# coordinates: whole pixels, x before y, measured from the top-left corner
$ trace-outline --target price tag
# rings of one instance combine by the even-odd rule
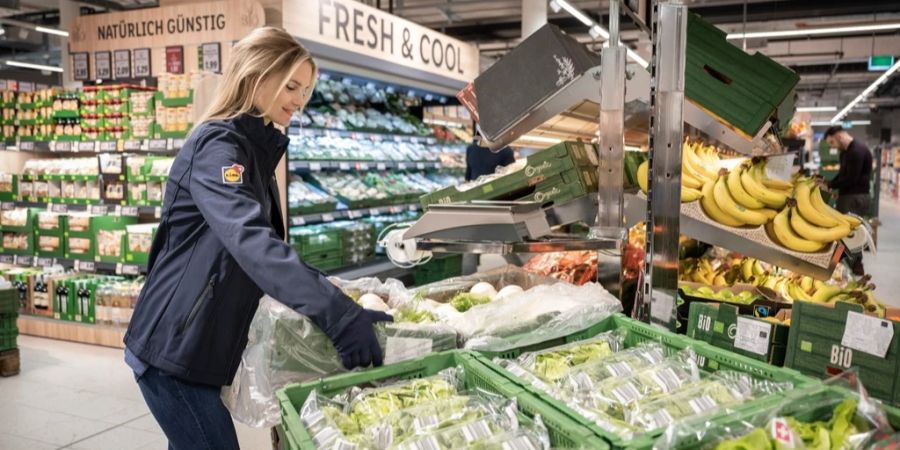
[[[131,78],[131,54],[130,50],[115,50],[113,53],[114,79],[124,79]]]
[[[139,215],[139,208],[136,206],[123,206],[120,210],[120,215],[123,216],[138,217]]]
[[[309,165],[309,170],[315,172],[321,171],[321,163],[317,162],[310,162]]]
[[[52,141],[51,144],[51,150],[58,152],[72,152],[72,143],[65,141]]]
[[[164,139],[151,139],[148,143],[148,151],[167,151],[167,141]]]
[[[104,205],[90,205],[89,210],[90,214],[95,215],[107,215],[109,212],[108,206]]]
[[[134,78],[151,77],[151,65],[150,48],[133,49],[134,69]]]
[[[387,168],[385,163],[377,163],[377,170],[379,171],[383,171]]]
[[[349,219],[354,219],[362,217],[362,213],[358,211],[353,210],[349,210],[347,214]]]
[[[766,159],[765,171],[767,176],[770,178],[782,180],[790,180],[793,172],[793,163],[796,155],[792,153],[784,154],[785,155],[772,156]]]
[[[221,72],[221,66],[220,62],[221,50],[220,43],[205,43],[201,45],[199,54],[202,70],[210,72],[219,73]]]
[[[138,275],[141,273],[139,265],[129,264],[117,264],[117,273],[123,275]]]
[[[422,162],[418,162],[420,163],[417,163],[417,169],[420,170],[424,170],[426,168],[426,164]]]
[[[413,205],[409,205],[409,210],[413,212],[415,212],[419,210],[419,209],[418,205],[412,204]]]
[[[73,65],[73,79],[79,81],[85,81],[90,79],[89,68],[89,55],[86,51],[82,53],[73,53],[71,54]]]
[[[350,168],[350,164],[347,162],[340,162],[339,165],[339,169],[343,171],[349,170]]]
[[[68,205],[64,204],[50,204],[48,209],[52,212],[61,214],[65,214],[68,213]]]
[[[322,214],[321,218],[323,222],[331,222],[335,220],[334,216],[333,215],[329,213],[324,213],[326,214]]]
[[[81,272],[96,272],[96,263],[92,261],[80,261],[76,260],[74,266],[75,270]]]
[[[10,210],[15,209],[16,205],[14,202],[4,202],[0,203],[0,209],[5,210]]]
[[[651,299],[650,312],[651,317],[659,321],[667,324],[672,321],[675,304],[674,297],[670,294],[659,292],[654,292]]]
[[[117,142],[115,141],[101,141],[99,147],[99,151],[104,152],[113,152],[117,151]]]
[[[16,258],[12,255],[0,255],[0,264],[14,264]]]
[[[406,164],[401,162],[397,164],[397,168],[400,170],[405,170],[406,168]]]
[[[173,150],[181,149],[184,145],[186,140],[182,138],[177,138],[172,140],[172,146]]]
[[[35,143],[32,141],[22,141],[21,143],[20,141],[19,149],[22,151],[33,151],[35,148]]]
[[[28,255],[28,256],[17,255],[15,259],[15,260],[16,265],[22,266],[26,266],[28,267],[33,266],[33,256]]]
[[[373,208],[369,210],[369,215],[372,216],[376,216],[380,215],[381,211],[375,208]]]
[[[769,340],[772,330],[772,324],[758,320],[742,317],[737,317],[737,327],[734,342],[735,347],[746,351],[761,355],[767,355],[769,347]]]
[[[841,344],[846,347],[873,355],[881,358],[885,357],[893,338],[894,330],[892,322],[875,317],[855,312],[848,312]]]
[[[155,207],[154,210],[154,218],[159,219],[161,218],[161,207]]]
[[[88,141],[84,142],[79,142],[77,145],[77,150],[80,151],[85,151],[92,152],[96,151],[97,145],[96,147],[96,142],[91,141]]]
[[[297,216],[291,218],[291,224],[294,226],[301,226],[306,224],[305,218]]]
[[[138,151],[142,149],[142,145],[141,141],[131,140],[126,140],[123,147],[125,151]]]
[[[369,169],[369,167],[367,163],[361,163],[357,164],[357,169],[361,171],[368,171]]]
[[[55,264],[54,258],[44,257],[40,257],[36,259],[36,261],[35,265],[41,267],[46,267],[51,266]]]

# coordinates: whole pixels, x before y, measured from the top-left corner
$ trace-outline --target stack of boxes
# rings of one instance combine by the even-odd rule
[[[35,239],[36,255],[40,257],[45,257],[64,258],[66,254],[65,239],[65,232],[67,228],[67,215],[57,213],[50,211],[38,211],[36,214]]]
[[[564,142],[536,153],[510,166],[504,174],[481,179],[459,186],[451,186],[420,197],[421,205],[426,208],[431,205],[481,200],[513,200],[563,203],[596,191],[598,183],[597,167],[599,163],[597,147],[579,142]]]
[[[347,221],[342,221],[331,224],[332,227],[337,229],[342,233],[343,251],[342,266],[348,266],[362,263],[369,260],[374,257],[375,251],[375,229],[373,225],[365,222]]]
[[[343,235],[340,229],[323,225],[315,225],[311,226],[291,228],[289,234],[290,242],[302,260],[309,265],[323,271],[336,269],[343,265],[344,250],[344,242]]]
[[[82,136],[82,128],[80,116],[79,92],[58,92],[54,98],[52,108],[52,117],[54,124],[51,136],[51,139],[58,141],[80,141]]]
[[[0,352],[17,349],[17,341],[18,331],[16,323],[19,307],[19,298],[17,290],[13,288],[0,289]]]
[[[147,138],[152,125],[148,123],[147,118],[153,116],[152,88],[128,85],[107,85],[103,86],[86,86],[81,94],[81,126],[83,134],[83,140],[94,141],[125,140]],[[134,102],[137,110],[134,127],[132,123],[132,102]]]
[[[154,131],[154,138],[185,138],[192,125],[192,109],[193,95],[191,75],[187,74],[167,74],[161,75],[158,79],[158,88],[155,94],[156,116]]]
[[[17,98],[15,123],[16,127],[15,133],[21,141],[43,141],[51,139],[55,125],[53,119],[52,108],[56,94],[56,89],[45,89],[40,91],[19,93]]]
[[[0,93],[0,125],[2,125],[2,129],[0,129],[0,137],[4,141],[8,141],[13,140],[16,136],[16,128],[15,124],[16,118],[16,112],[17,94],[15,91],[5,90]]]
[[[8,255],[19,255],[26,256],[35,254],[34,236],[35,226],[34,228],[35,218],[38,210],[26,208],[15,208],[12,209],[0,211],[0,232],[2,232],[2,244],[0,244],[0,253]]]
[[[159,224],[153,223],[151,224],[138,224],[126,226],[126,239],[125,262],[132,264],[148,264],[150,249]]]
[[[101,198],[100,178],[98,174],[97,158],[93,157],[87,158],[71,158],[27,161],[22,174],[17,176],[17,181],[14,185],[16,192],[13,196],[27,202],[78,204],[95,204],[100,202]]]

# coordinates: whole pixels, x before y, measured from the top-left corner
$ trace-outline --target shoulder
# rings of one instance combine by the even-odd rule
[[[246,139],[230,121],[226,120],[214,120],[205,122],[195,127],[186,141],[183,148],[189,149],[192,153],[197,153],[212,150],[228,150],[232,152],[241,150]]]

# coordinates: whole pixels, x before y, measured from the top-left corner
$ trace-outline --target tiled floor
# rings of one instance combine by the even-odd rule
[[[83,450],[163,450],[167,448],[167,441],[147,409],[129,368],[123,363],[121,350],[51,340],[25,336],[19,336],[22,370],[18,376],[0,379],[0,450],[40,450],[61,448]],[[271,449],[268,430],[251,429],[237,424],[238,435],[242,449]]]
[[[22,372],[18,376],[0,379],[0,450],[39,450],[52,449],[105,450],[167,449],[166,440],[146,408],[129,368],[123,363],[121,350],[56,341],[20,335],[19,341],[22,357]],[[872,273],[878,298],[900,307],[900,279],[897,275],[897,266],[900,261],[900,202],[884,199],[881,205],[882,227],[879,231],[878,254],[867,254],[864,260],[867,272]],[[271,449],[268,430],[252,429],[236,424],[242,449]]]

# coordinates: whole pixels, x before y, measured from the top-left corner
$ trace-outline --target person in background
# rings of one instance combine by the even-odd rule
[[[837,148],[840,152],[840,167],[837,176],[829,182],[829,187],[838,192],[837,203],[837,210],[843,213],[853,213],[863,217],[869,216],[871,211],[870,182],[873,164],[873,158],[871,152],[865,144],[855,139],[845,130],[840,126],[832,126],[825,133],[825,139],[832,148]],[[847,259],[854,274],[863,276],[864,272],[861,254],[848,254]]]
[[[476,137],[466,150],[466,167],[465,180],[470,181],[476,179],[481,176],[495,173],[497,168],[507,166],[515,162],[515,157],[513,152],[508,146],[495,153],[487,148],[478,145],[478,138]]]
[[[870,182],[873,164],[873,157],[868,147],[863,143],[855,139],[845,130],[840,126],[833,126],[825,132],[825,138],[830,146],[840,151],[840,169],[836,177],[829,182],[829,187],[838,192],[837,209],[843,213],[853,213],[864,217],[870,215]]]

